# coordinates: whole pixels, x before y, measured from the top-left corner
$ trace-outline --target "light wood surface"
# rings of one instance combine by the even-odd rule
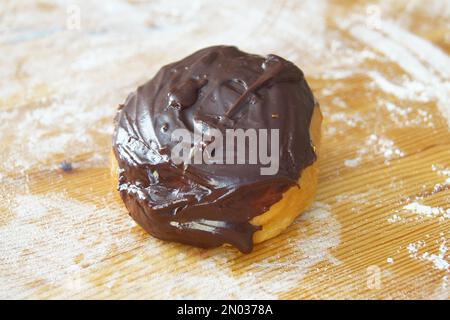
[[[318,299],[322,298],[391,299],[449,299],[450,171],[450,4],[446,1],[345,1],[262,1],[255,8],[252,1],[227,1],[225,5],[207,1],[149,1],[71,1],[68,5],[50,1],[3,1],[0,16],[0,253],[0,298],[248,298]],[[221,43],[234,44],[247,51],[263,54],[276,53],[294,61],[302,68],[321,106],[324,117],[318,193],[315,204],[280,236],[257,245],[251,254],[244,255],[232,248],[205,250],[157,240],[144,233],[128,216],[109,173],[110,136],[115,109],[135,87],[148,79],[163,65],[204,46]],[[61,170],[61,161],[71,162],[72,171]]]

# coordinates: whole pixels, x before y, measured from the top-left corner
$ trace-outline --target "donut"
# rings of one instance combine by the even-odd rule
[[[233,46],[214,46],[199,50],[183,59],[162,67],[152,79],[140,86],[119,106],[114,122],[112,172],[118,183],[118,191],[131,217],[150,234],[159,239],[178,242],[208,249],[230,244],[245,254],[251,252],[254,245],[278,235],[292,223],[294,219],[311,205],[316,192],[318,170],[317,161],[320,146],[322,113],[300,69],[294,63],[272,54],[264,56],[246,53]]]

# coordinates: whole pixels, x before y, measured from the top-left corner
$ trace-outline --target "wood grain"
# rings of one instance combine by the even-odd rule
[[[25,2],[5,1],[1,24],[0,133],[0,298],[122,298],[152,299],[157,298],[408,299],[449,298],[448,279],[449,274],[450,160],[449,106],[450,84],[449,6],[445,2],[377,1],[329,1],[264,1],[255,9],[250,1],[232,1],[219,7],[211,1],[162,3],[157,2],[111,1],[107,5],[75,0],[75,8],[47,1]],[[131,90],[151,77],[161,65],[180,58],[198,48],[217,43],[233,43],[245,50],[264,54],[271,52],[286,56],[302,68],[322,108],[324,116],[318,192],[315,205],[278,237],[257,245],[251,254],[244,255],[232,248],[205,250],[157,240],[144,233],[128,216],[115,189],[116,185],[109,173],[110,136],[115,109]],[[79,8],[81,29],[67,27],[67,19]],[[63,160],[72,163],[73,170],[65,173],[59,165]],[[422,58],[419,50],[428,50],[429,59]],[[367,41],[376,35],[382,42]]]

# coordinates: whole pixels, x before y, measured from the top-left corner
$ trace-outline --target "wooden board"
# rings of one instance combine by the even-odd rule
[[[0,298],[273,298],[294,299],[317,298],[381,298],[386,299],[449,298],[450,136],[450,41],[449,34],[450,4],[445,1],[345,1],[262,1],[255,8],[250,1],[227,1],[225,5],[207,1],[179,1],[168,4],[164,1],[70,1],[71,5],[42,1],[11,1],[2,1],[0,17],[0,147]],[[148,79],[163,65],[204,46],[221,43],[234,44],[244,50],[262,54],[275,53],[292,60],[303,69],[324,113],[323,142],[317,203],[279,237],[256,246],[252,254],[244,255],[232,248],[205,250],[157,240],[146,234],[128,217],[109,174],[110,137],[115,109],[134,88]],[[73,170],[67,173],[61,169],[61,161],[71,162]]]

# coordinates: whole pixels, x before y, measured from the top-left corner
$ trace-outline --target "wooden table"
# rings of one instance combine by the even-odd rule
[[[319,298],[358,299],[449,298],[450,136],[450,4],[445,1],[377,1],[347,1],[345,5],[338,1],[261,1],[255,8],[252,1],[227,1],[223,4],[206,1],[110,1],[106,2],[72,1],[67,6],[49,1],[10,1],[2,1],[0,17],[0,182],[0,298],[285,298],[290,299]],[[263,54],[275,53],[292,60],[303,69],[324,113],[323,142],[318,193],[315,205],[279,237],[256,246],[252,254],[244,255],[232,248],[204,250],[154,239],[141,230],[127,215],[109,173],[110,140],[115,109],[134,88],[153,76],[160,66],[211,44],[234,44],[247,51]]]

